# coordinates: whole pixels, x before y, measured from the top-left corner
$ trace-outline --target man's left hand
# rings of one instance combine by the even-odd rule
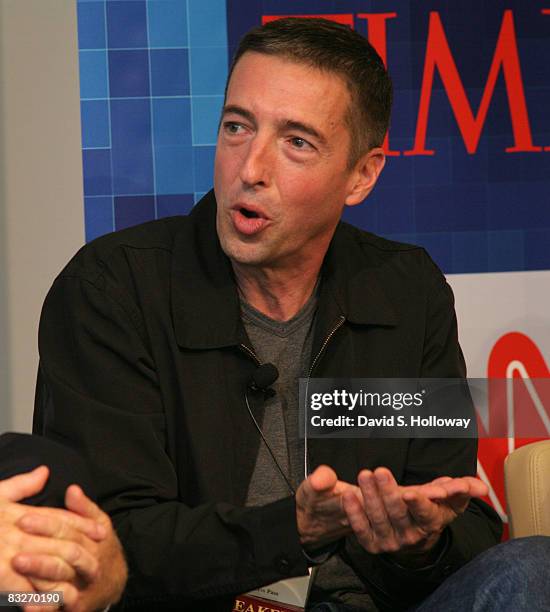
[[[399,486],[388,468],[378,468],[373,472],[364,469],[359,473],[358,482],[363,498],[363,505],[354,494],[344,493],[343,498],[344,507],[351,526],[359,542],[364,549],[372,553],[393,553],[394,558],[400,563],[417,566],[430,563],[430,554],[439,540],[444,528],[466,509],[471,497],[480,497],[487,494],[487,486],[476,478],[470,477],[455,478],[443,477],[422,485],[410,486]]]

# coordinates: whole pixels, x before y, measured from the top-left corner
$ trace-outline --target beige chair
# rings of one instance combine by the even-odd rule
[[[510,525],[510,536],[514,538],[533,535],[543,535],[550,536],[550,440],[544,440],[521,447],[512,452],[505,461],[504,469],[506,493]]]

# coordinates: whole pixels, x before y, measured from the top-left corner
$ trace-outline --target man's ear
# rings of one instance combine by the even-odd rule
[[[345,200],[345,205],[349,206],[353,206],[362,202],[370,193],[374,187],[385,164],[385,153],[381,147],[377,147],[371,149],[362,156],[357,162],[350,176],[350,191]]]

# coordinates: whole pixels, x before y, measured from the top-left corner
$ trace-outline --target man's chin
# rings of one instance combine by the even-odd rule
[[[257,245],[249,244],[245,244],[240,241],[231,241],[222,240],[220,241],[222,249],[228,258],[234,263],[239,265],[254,266],[260,266],[265,263],[266,254],[261,252]]]

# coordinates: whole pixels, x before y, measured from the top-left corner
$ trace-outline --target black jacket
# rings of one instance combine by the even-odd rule
[[[80,250],[56,280],[45,301],[39,332],[40,364],[34,431],[70,444],[90,460],[101,505],[111,514],[131,566],[126,601],[148,603],[155,601],[178,602],[231,596],[285,577],[305,574],[306,566],[296,531],[294,500],[290,497],[260,508],[243,508],[260,441],[244,405],[243,390],[257,364],[248,352],[231,264],[220,247],[215,228],[215,198],[210,192],[188,216],[164,219],[102,237]],[[422,248],[390,242],[340,222],[324,262],[313,349],[314,377],[462,377],[466,370],[458,343],[452,293],[444,278]],[[473,500],[466,513],[451,524],[449,550],[434,567],[415,571],[401,569],[382,556],[369,555],[350,537],[343,552],[379,606],[397,610],[421,599],[449,574],[500,538],[500,521],[484,503]],[[361,467],[387,466],[401,484],[426,482],[440,475],[456,476],[476,473],[476,443],[472,440],[311,440],[309,465],[330,464],[342,479],[354,482]]]

